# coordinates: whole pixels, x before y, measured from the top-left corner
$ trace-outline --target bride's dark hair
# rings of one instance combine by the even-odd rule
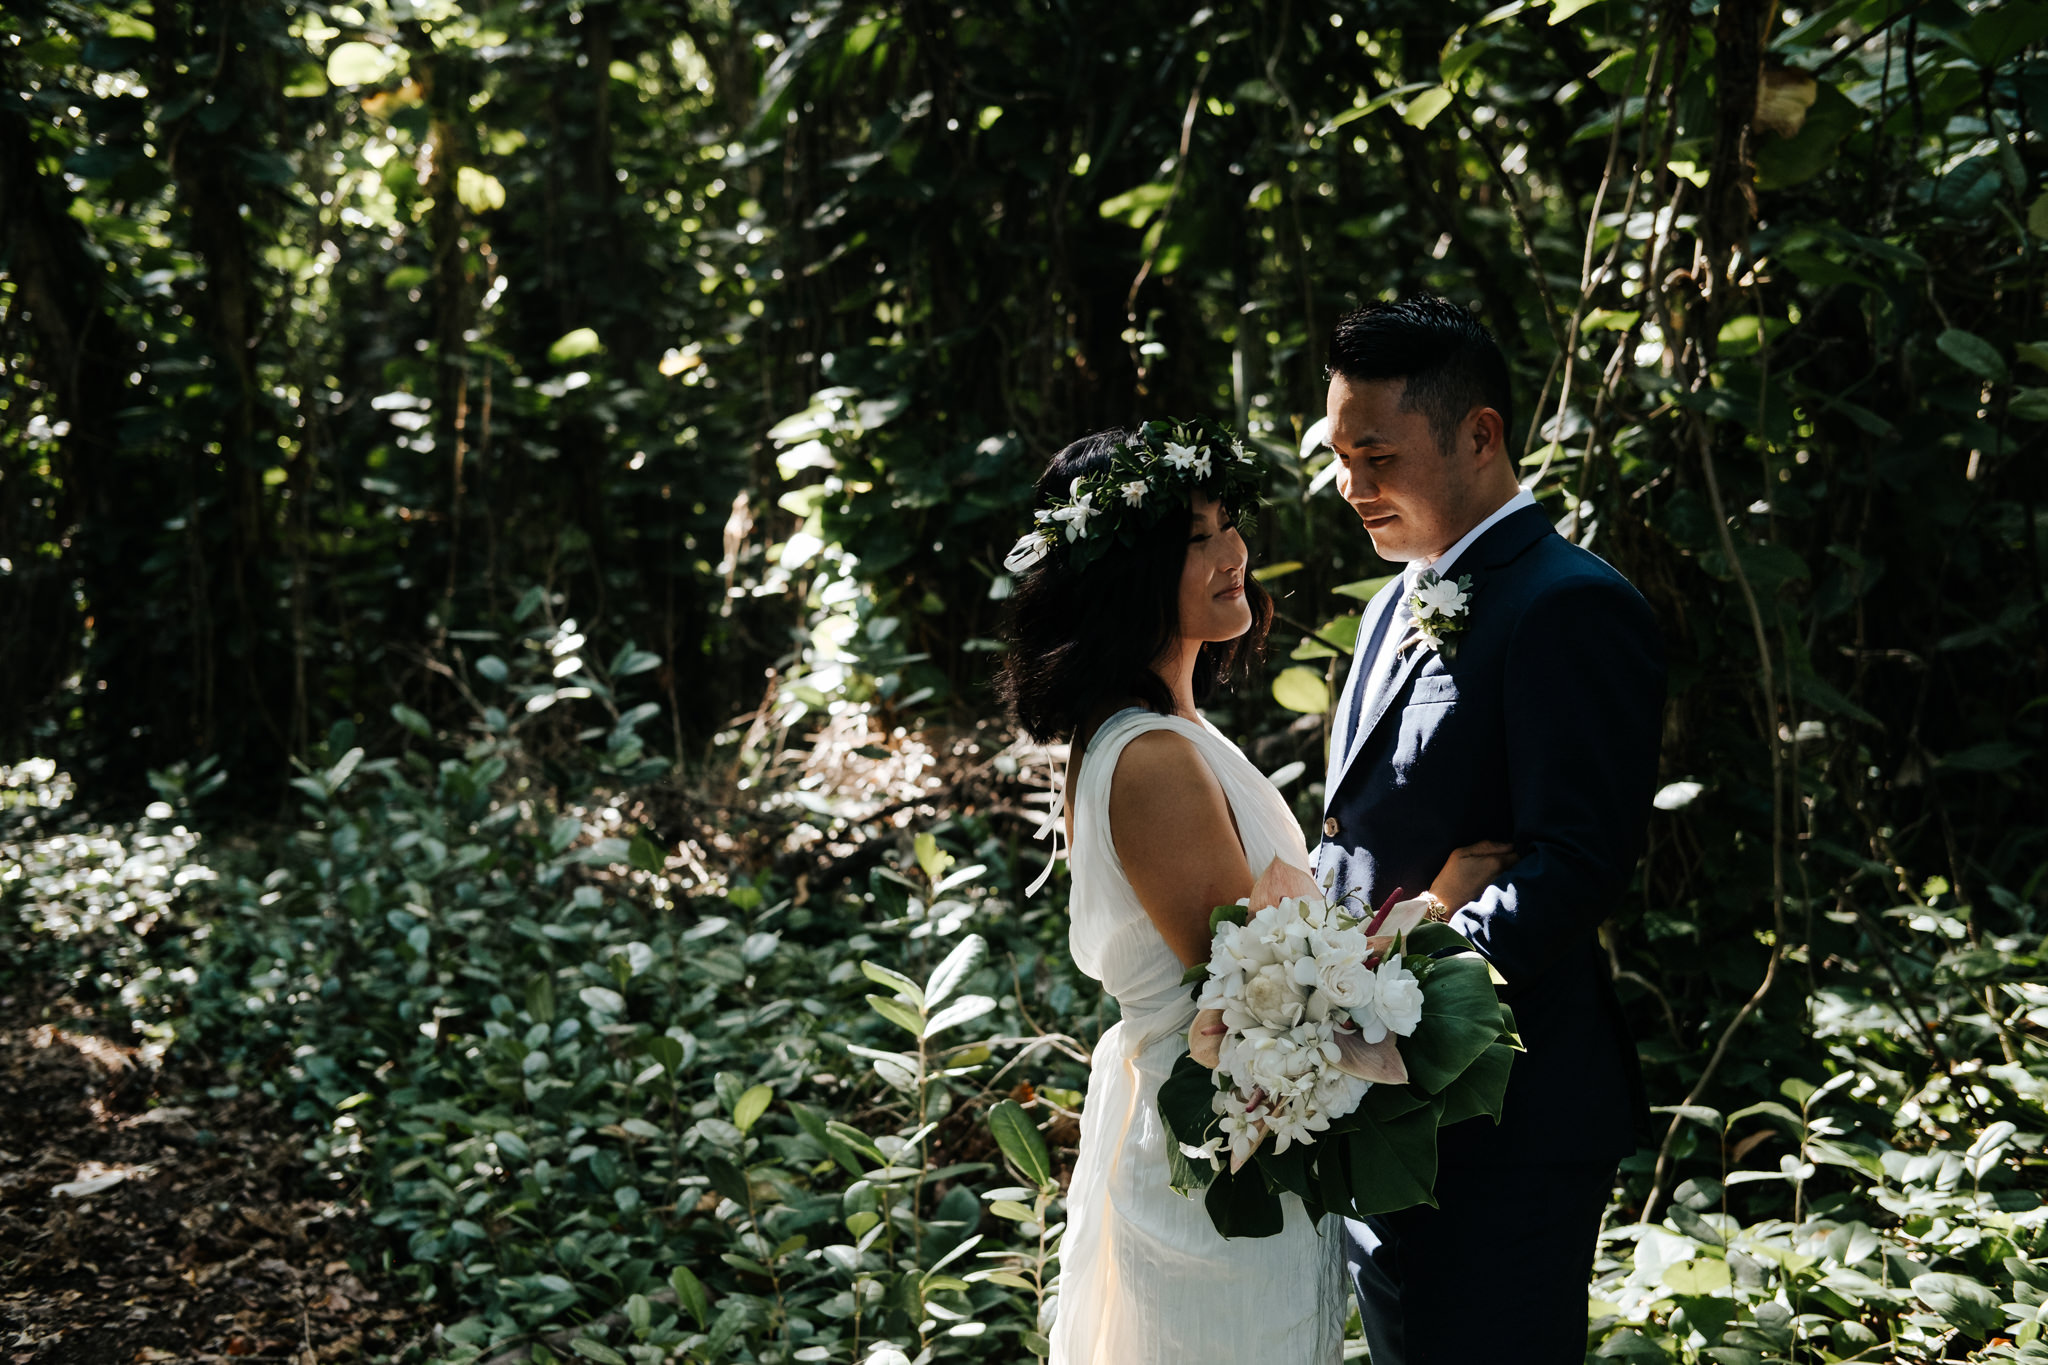
[[[1179,594],[1193,512],[1185,502],[1128,543],[1115,543],[1078,573],[1054,557],[1020,574],[1012,596],[1006,637],[1009,647],[997,683],[1012,718],[1030,737],[1045,743],[1070,738],[1104,703],[1132,699],[1163,715],[1174,710],[1168,687],[1150,668],[1180,639]],[[1243,587],[1253,620],[1246,634],[1227,642],[1204,642],[1194,666],[1193,687],[1197,702],[1206,701],[1223,682],[1243,680],[1261,657],[1273,615],[1271,598],[1248,573]],[[1037,502],[1063,497],[1075,479],[1108,467],[1116,447],[1134,440],[1137,433],[1117,429],[1081,438],[1055,455],[1037,482]],[[1232,518],[1249,509],[1229,508]]]

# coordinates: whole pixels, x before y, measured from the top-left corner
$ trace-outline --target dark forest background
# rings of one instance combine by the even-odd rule
[[[0,6],[0,759],[9,762],[18,961],[118,1030],[154,1018],[328,1135],[314,1162],[381,1212],[417,1291],[470,1336],[412,1350],[514,1349],[577,1321],[602,1360],[670,1329],[606,1312],[638,1295],[702,1358],[856,1359],[876,1341],[986,1355],[921,1308],[943,1252],[921,1229],[968,1174],[903,1187],[849,1235],[911,1225],[896,1261],[819,1260],[820,1180],[1000,1160],[981,1116],[1020,1079],[1055,1172],[1099,1004],[1061,959],[1058,914],[1022,902],[1050,759],[1005,733],[989,689],[1012,543],[1045,456],[1086,431],[1157,415],[1214,415],[1250,433],[1282,470],[1252,547],[1282,615],[1263,684],[1213,714],[1316,820],[1327,702],[1381,565],[1334,492],[1316,435],[1329,324],[1359,302],[1427,289],[1476,309],[1515,365],[1525,473],[1561,530],[1623,569],[1658,610],[1673,656],[1659,807],[1631,906],[1607,934],[1661,1113],[1622,1190],[1588,1346],[1663,1359],[1932,1359],[2037,1349],[2040,1145],[2048,1126],[2048,785],[2048,317],[2048,3],[1884,0],[1153,5],[586,0],[326,4],[170,1]],[[607,1204],[604,1248],[510,1250],[522,1213],[406,1185],[415,1146],[488,1145],[500,1188],[600,1091],[637,1115],[626,1058],[681,1032],[667,1102],[703,1108],[658,1178],[727,1195],[655,1217],[612,1168],[518,1197]],[[79,910],[51,829],[202,830],[219,852],[151,946],[49,927]],[[970,930],[998,1059],[891,1074],[853,962],[884,959],[918,979]],[[930,1294],[1034,1350],[1046,1261]],[[513,1057],[505,1096],[445,1057],[444,1016]],[[587,1005],[608,1048],[549,1045],[558,988]],[[1057,1213],[1021,1197],[983,1223],[1031,1241]],[[576,1072],[552,1119],[529,1057]],[[199,982],[122,995],[153,963]],[[695,931],[732,934],[731,964],[707,968]],[[826,1120],[887,1136],[868,1163]],[[828,1053],[847,1078],[822,1095],[805,1079]],[[731,1122],[761,1084],[777,1107]]]

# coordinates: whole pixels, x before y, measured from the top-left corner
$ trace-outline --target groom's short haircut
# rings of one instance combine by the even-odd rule
[[[1355,382],[1406,380],[1401,409],[1423,412],[1440,447],[1448,453],[1464,420],[1476,407],[1491,407],[1501,415],[1505,433],[1515,431],[1508,366],[1492,334],[1466,309],[1442,297],[1418,295],[1391,302],[1368,304],[1340,318],[1334,329],[1330,350],[1329,372]]]

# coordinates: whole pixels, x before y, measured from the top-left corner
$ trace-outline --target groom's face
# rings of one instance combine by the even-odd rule
[[[1397,562],[1433,559],[1446,551],[1472,524],[1469,516],[1478,471],[1460,449],[1443,450],[1424,412],[1401,407],[1406,380],[1353,381],[1334,375],[1328,393],[1329,442],[1338,460],[1336,487],[1360,518],[1380,558]]]

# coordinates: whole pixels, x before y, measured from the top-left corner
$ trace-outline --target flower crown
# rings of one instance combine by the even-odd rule
[[[1234,510],[1255,501],[1266,477],[1264,463],[1221,424],[1205,418],[1146,422],[1131,440],[1114,447],[1107,467],[1073,480],[1067,498],[1036,510],[1034,529],[1022,536],[1004,559],[1005,569],[1019,574],[1058,552],[1068,570],[1078,571],[1117,543],[1134,544],[1142,531],[1151,528],[1169,508],[1185,505],[1197,489]]]

